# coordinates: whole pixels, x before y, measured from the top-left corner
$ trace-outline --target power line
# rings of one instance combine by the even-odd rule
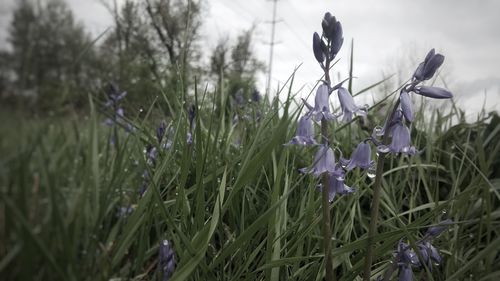
[[[276,22],[277,4],[277,0],[272,0],[273,2],[273,18],[271,22],[272,26],[271,36],[270,47],[269,61],[268,68],[268,73],[266,89],[266,95],[269,95],[270,93],[271,78],[272,72],[273,57],[274,45],[276,44],[275,39],[275,29],[277,21]]]

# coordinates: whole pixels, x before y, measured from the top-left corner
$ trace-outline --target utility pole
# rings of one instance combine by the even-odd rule
[[[277,22],[276,18],[277,6],[277,1],[279,0],[272,0],[273,2],[273,17],[271,22],[272,26],[271,36],[271,40],[269,44],[270,45],[270,49],[268,65],[268,73],[266,89],[266,95],[270,95],[271,85],[271,77],[272,73],[273,57],[274,45],[276,44],[275,39],[275,27]]]

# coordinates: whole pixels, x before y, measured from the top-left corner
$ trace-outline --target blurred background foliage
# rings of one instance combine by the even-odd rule
[[[203,23],[203,0],[159,0],[136,1],[128,0],[119,6],[114,2],[103,2],[113,18],[113,25],[96,38],[91,37],[82,24],[76,21],[72,12],[63,0],[50,0],[44,1],[20,0],[15,9],[8,33],[9,47],[0,52],[0,94],[2,107],[11,110],[19,110],[29,115],[64,114],[81,111],[87,109],[87,94],[103,99],[107,83],[114,83],[128,92],[127,107],[135,109],[149,106],[163,91],[170,100],[176,100],[172,95],[183,94],[181,100],[192,99],[195,78],[202,85],[209,84],[215,86],[222,95],[222,89],[232,97],[239,93],[247,101],[255,91],[256,73],[265,70],[264,64],[257,59],[252,49],[252,29],[244,30],[235,38],[221,38],[219,44],[211,51],[200,43],[200,28]],[[171,104],[170,108],[162,110],[164,114],[172,115],[174,110],[181,108],[181,104]],[[202,63],[202,54],[209,55],[209,63]]]

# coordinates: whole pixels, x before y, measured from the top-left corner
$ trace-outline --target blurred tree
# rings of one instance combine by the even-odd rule
[[[217,86],[219,93],[226,92],[232,97],[233,103],[245,103],[250,99],[256,99],[256,78],[258,72],[265,69],[264,63],[257,59],[252,49],[252,40],[253,28],[243,31],[238,35],[234,45],[230,47],[228,39],[221,39],[213,51],[210,57],[210,72],[215,78],[217,82]],[[231,107],[231,102],[226,104]]]
[[[36,5],[30,0],[21,0],[14,12],[8,39],[12,48],[9,59],[14,71],[14,88],[16,95],[27,96],[36,101],[36,109],[45,110],[49,108],[59,110],[61,105],[69,104],[78,105],[87,98],[82,94],[90,78],[85,70],[90,67],[86,62],[92,61],[93,51],[90,47],[91,42],[82,25],[76,22],[71,11],[63,0],[50,0],[43,2],[38,1]]]

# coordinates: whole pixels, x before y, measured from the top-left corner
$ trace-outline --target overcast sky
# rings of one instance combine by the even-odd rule
[[[297,65],[302,64],[296,76],[294,90],[304,87],[304,94],[308,93],[321,74],[311,50],[312,33],[321,31],[321,19],[326,11],[331,11],[343,25],[345,42],[338,56],[341,60],[336,69],[342,78],[347,76],[347,65],[351,39],[354,39],[355,88],[360,89],[381,79],[383,74],[389,74],[399,71],[405,77],[409,77],[431,47],[446,57],[442,70],[444,80],[455,95],[457,101],[471,113],[477,112],[482,106],[486,97],[486,108],[500,110],[500,15],[500,1],[492,0],[418,0],[337,0],[333,1],[317,0],[278,0],[276,38],[279,43],[275,46],[272,79],[273,87],[284,83]],[[233,40],[241,31],[255,26],[254,50],[261,60],[268,62],[271,26],[268,22],[272,17],[272,0],[205,0],[205,20],[203,28],[203,41],[207,49],[212,49],[220,38],[226,36]],[[79,20],[83,21],[92,34],[97,35],[111,25],[110,16],[99,0],[67,0]],[[6,32],[15,0],[0,0],[0,44],[5,45]],[[263,73],[259,80],[259,86],[264,91],[266,78]]]

